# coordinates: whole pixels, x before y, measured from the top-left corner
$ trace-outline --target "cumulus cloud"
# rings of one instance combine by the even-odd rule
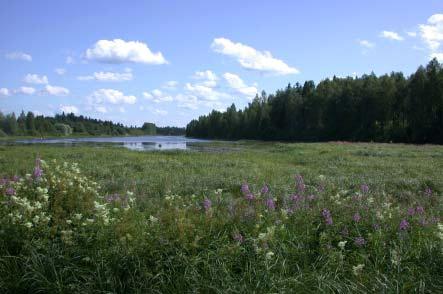
[[[10,95],[10,93],[9,89],[5,88],[0,88],[0,97],[5,97]]]
[[[59,75],[64,75],[66,73],[66,69],[62,68],[57,68],[53,71]]]
[[[373,43],[367,40],[360,40],[358,41],[361,46],[367,48],[371,48],[375,47],[375,43]]]
[[[66,113],[72,113],[77,114],[79,113],[79,109],[75,106],[71,105],[61,105],[60,107],[60,111]]]
[[[125,63],[129,62],[133,63],[156,64],[166,64],[167,62],[161,52],[153,53],[145,43],[137,41],[127,41],[120,39],[115,39],[113,40],[100,40],[95,43],[93,47],[86,50],[85,57],[89,60],[93,60],[105,63]]]
[[[116,104],[135,104],[135,103],[137,99],[135,96],[131,95],[126,95],[122,92],[114,89],[101,89],[94,91],[89,97],[88,95],[88,100],[91,105],[96,105],[105,103]]]
[[[24,82],[32,84],[48,84],[48,79],[46,75],[39,76],[38,74],[27,74],[24,78]]]
[[[218,79],[217,75],[210,70],[205,70],[207,71],[198,71],[194,73],[193,78],[200,81],[199,82],[198,84],[207,87],[214,87],[217,85],[217,81]]]
[[[281,60],[273,57],[269,51],[259,51],[252,47],[239,43],[235,43],[228,39],[224,38],[217,38],[212,41],[211,48],[216,52],[235,58],[243,68],[253,70],[281,75],[294,74],[299,73],[298,69],[291,67]]]
[[[223,77],[231,88],[251,99],[252,98],[258,93],[257,88],[252,86],[247,86],[244,82],[238,75],[231,73],[226,73],[222,75],[224,76]]]
[[[143,92],[143,97],[148,100],[152,101],[156,103],[166,102],[170,102],[174,100],[175,99],[171,96],[164,93],[161,90],[157,89],[152,90],[154,91],[148,92]]]
[[[129,81],[133,79],[133,75],[131,71],[127,71],[122,73],[114,72],[95,72],[91,75],[85,76],[78,76],[77,79],[83,81],[95,80],[98,81],[110,82]]]
[[[32,56],[29,54],[23,52],[19,52],[18,51],[14,52],[11,52],[6,54],[5,57],[8,59],[13,60],[17,60],[28,61],[28,62],[32,61]]]
[[[425,43],[428,47],[430,51],[430,56],[435,57],[441,61],[443,60],[443,50],[442,46],[443,38],[443,14],[435,14],[427,19],[427,24],[423,24],[419,25],[420,36]]]
[[[64,96],[69,95],[70,91],[66,88],[60,86],[56,86],[46,85],[42,92],[44,94],[55,96]]]
[[[23,87],[19,87],[19,88],[14,90],[14,93],[17,94],[33,95],[36,91],[35,88],[31,87],[21,86]]]
[[[380,33],[380,37],[388,39],[397,41],[401,41],[405,39],[397,33],[392,31],[383,31]]]

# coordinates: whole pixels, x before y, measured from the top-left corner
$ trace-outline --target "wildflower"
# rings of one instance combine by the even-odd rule
[[[362,193],[365,194],[367,194],[369,191],[369,186],[366,184],[362,184],[360,188]]]
[[[266,259],[268,260],[272,259],[275,254],[271,251],[270,251],[266,253]]]
[[[357,266],[353,266],[353,274],[357,276],[360,275],[360,274],[362,271],[364,267],[364,264],[358,264]]]
[[[405,219],[404,219],[400,222],[399,229],[402,230],[407,230],[409,227],[410,226],[408,221]]]
[[[16,192],[14,188],[10,187],[8,187],[5,191],[6,195],[8,196],[12,196],[16,195]]]
[[[203,202],[203,205],[204,209],[206,212],[211,208],[212,204],[211,200],[207,198],[205,198]]]
[[[342,250],[346,249],[345,248],[345,244],[346,246],[347,241],[341,241],[338,243],[338,247]]]
[[[424,214],[424,208],[421,206],[417,206],[416,209],[416,213],[419,214]]]
[[[354,214],[353,218],[354,222],[359,222],[361,219],[361,217],[359,213],[358,212]]]
[[[238,232],[237,232],[233,234],[233,238],[236,242],[241,243],[245,242],[244,241],[244,237]]]
[[[316,199],[316,195],[312,195],[314,194],[310,195],[306,198],[310,201],[312,201]]]
[[[265,203],[267,208],[269,209],[267,210],[274,210],[275,208],[275,203],[273,199],[272,198],[268,198],[266,201],[266,203]]]
[[[26,222],[25,225],[27,228],[32,228],[32,223],[30,222]]]
[[[355,237],[354,243],[356,246],[361,247],[365,245],[366,244],[366,240],[362,237],[357,237],[356,239]]]
[[[80,213],[75,214],[74,216],[77,220],[81,220],[82,216],[82,214]]]
[[[247,183],[243,183],[241,186],[241,192],[246,195],[247,194],[251,193],[250,192],[249,187]]]
[[[302,175],[296,175],[295,177],[297,190],[300,192],[303,192],[305,190],[305,186],[304,181]]]
[[[400,256],[396,250],[394,249],[395,250],[391,250],[391,263],[396,266],[398,266],[398,265],[400,261]]]
[[[322,212],[322,214],[324,218],[326,224],[328,225],[332,225],[333,223],[332,217],[330,211],[326,209],[323,209]]]
[[[255,199],[255,198],[254,194],[253,194],[249,192],[249,194],[248,192],[245,196],[246,200],[247,200],[251,201]]]
[[[150,215],[149,220],[153,223],[157,223],[158,222],[158,218],[154,217],[155,216]]]
[[[430,187],[427,187],[424,192],[426,196],[430,197],[430,195],[431,197],[433,192],[432,189]]]
[[[373,226],[374,230],[379,230],[380,229],[380,225],[378,223],[374,223]]]
[[[407,213],[409,216],[413,216],[415,213],[415,208],[409,208],[407,212]]]
[[[262,187],[261,192],[261,194],[265,194],[269,192],[269,188],[266,184]]]

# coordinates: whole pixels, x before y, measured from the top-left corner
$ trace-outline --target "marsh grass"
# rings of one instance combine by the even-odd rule
[[[320,292],[357,293],[443,292],[443,228],[439,227],[443,210],[441,197],[443,174],[439,172],[443,166],[443,148],[436,146],[325,143],[321,144],[295,144],[242,142],[234,144],[235,151],[227,151],[233,143],[214,143],[213,148],[226,147],[224,152],[136,152],[112,147],[98,148],[76,146],[71,148],[44,145],[0,147],[0,164],[3,176],[24,175],[34,169],[34,160],[37,156],[49,161],[77,163],[82,175],[100,186],[97,195],[123,195],[131,190],[137,198],[136,205],[108,225],[96,222],[85,229],[82,225],[69,243],[57,234],[38,234],[16,225],[9,226],[7,238],[3,227],[0,263],[0,290],[7,293],[35,292],[82,293],[175,293],[192,292],[215,293],[316,293]],[[240,188],[247,183],[248,190],[254,197],[250,200]],[[61,199],[58,193],[48,192],[55,199]],[[267,199],[275,200],[275,207],[268,205]],[[270,187],[269,191],[261,189],[265,183]],[[72,199],[82,199],[76,194]],[[62,177],[61,183],[70,177]]]

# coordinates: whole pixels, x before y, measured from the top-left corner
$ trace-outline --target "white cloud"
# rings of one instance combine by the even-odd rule
[[[85,55],[87,59],[107,63],[124,63],[126,62],[152,64],[166,64],[167,62],[160,51],[155,53],[150,50],[150,49],[145,43],[137,41],[126,41],[119,39],[112,40],[100,40],[96,42],[92,48],[87,49]]]
[[[19,88],[15,90],[14,89],[14,93],[19,94],[32,95],[37,91],[34,89],[36,88],[23,86]]]
[[[100,113],[107,113],[108,111],[106,107],[104,106],[95,106],[95,110]]]
[[[166,102],[170,102],[174,100],[174,99],[172,96],[165,94],[160,90],[158,89],[154,89],[154,90],[149,93],[150,92],[143,92],[143,95],[145,99],[150,100],[156,103]]]
[[[72,113],[77,114],[79,113],[79,109],[75,106],[71,105],[61,105],[60,107],[60,111],[66,113]]]
[[[416,37],[417,35],[418,34],[414,31],[409,31],[405,33],[410,37]]]
[[[64,75],[66,73],[66,69],[62,68],[57,68],[53,71],[59,75]]]
[[[46,85],[44,89],[43,91],[42,89],[42,93],[45,94],[56,96],[65,96],[69,94],[70,92],[68,89],[63,87],[57,86]]]
[[[251,86],[247,86],[244,82],[238,75],[230,73],[225,73],[226,74],[223,74],[224,79],[225,79],[230,87],[240,93],[251,99],[256,95],[258,91],[256,87]]]
[[[175,88],[180,84],[176,81],[168,81],[164,83],[162,87],[165,89],[173,90],[177,89]]]
[[[78,76],[77,79],[83,81],[94,80],[98,81],[113,82],[124,81],[128,81],[133,79],[133,75],[132,72],[125,72],[121,73],[113,72],[95,72],[91,75],[87,76]]]
[[[442,45],[443,39],[443,14],[435,14],[428,18],[427,24],[423,24],[419,25],[420,36],[425,43],[428,47],[430,51],[430,56],[435,57],[442,61],[443,51]]]
[[[380,37],[388,39],[397,41],[401,41],[405,39],[397,33],[392,31],[383,31],[380,33]]]
[[[94,91],[89,97],[88,95],[88,100],[91,105],[104,104],[102,103],[119,104],[135,104],[135,103],[137,99],[135,96],[130,95],[126,95],[122,92],[114,89],[101,89]]]
[[[160,115],[164,116],[168,114],[168,112],[166,110],[156,109],[155,108],[154,113],[155,113],[159,115]]]
[[[13,60],[17,60],[30,61],[28,62],[32,61],[32,56],[26,53],[20,52],[16,51],[18,52],[11,52],[6,54],[5,57],[8,59]]]
[[[10,91],[6,88],[0,88],[0,97],[10,96],[8,95],[10,95]]]
[[[211,48],[216,52],[236,58],[237,60],[243,68],[276,74],[281,75],[293,74],[300,73],[298,69],[291,67],[281,60],[273,57],[269,51],[259,51],[252,47],[239,43],[235,43],[228,39],[224,38],[217,38],[212,41]]]
[[[375,47],[375,43],[373,43],[367,40],[360,40],[358,41],[360,45],[367,48],[371,48]]]
[[[197,97],[202,100],[216,101],[224,98],[228,98],[230,96],[227,94],[216,90],[212,87],[210,87],[200,84],[196,84],[186,83],[185,85],[185,89],[191,94]]]
[[[46,75],[39,76],[38,74],[27,74],[24,78],[24,82],[32,84],[48,84],[48,79]]]
[[[214,87],[218,84],[217,83],[218,78],[216,74],[209,70],[205,70],[207,71],[198,71],[194,73],[193,78],[200,81],[199,84],[200,85],[207,87]]]

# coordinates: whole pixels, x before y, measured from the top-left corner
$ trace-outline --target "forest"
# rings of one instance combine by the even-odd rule
[[[264,92],[257,96],[242,110],[237,110],[233,103],[224,113],[214,110],[210,113],[190,122],[186,128],[186,135],[192,137],[218,139],[250,139],[300,141],[365,141],[443,144],[443,66],[434,58],[425,66],[421,66],[407,78],[402,72],[394,72],[380,76],[370,73],[360,77],[332,78],[323,80],[316,85],[313,81],[307,81],[302,85],[298,83],[294,85],[289,84],[286,88],[269,95]]]
[[[85,136],[100,136],[104,135],[109,136],[142,135],[184,135],[186,129],[175,127],[158,127],[153,123],[144,123],[142,127],[130,126],[125,126],[120,123],[115,123],[111,121],[104,121],[83,116],[83,115],[78,116],[72,113],[66,114],[57,114],[53,117],[40,115],[36,115],[32,112],[26,112],[22,111],[17,118],[14,112],[6,115],[0,112],[0,137],[13,136],[29,136],[34,137],[57,136],[68,136],[72,135]]]

